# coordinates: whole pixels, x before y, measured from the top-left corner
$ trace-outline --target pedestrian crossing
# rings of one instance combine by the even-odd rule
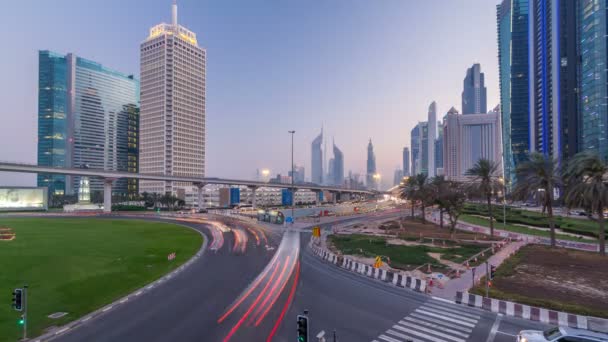
[[[473,309],[456,305],[433,299],[426,302],[377,337],[371,342],[467,342],[475,327],[480,319],[480,317]]]

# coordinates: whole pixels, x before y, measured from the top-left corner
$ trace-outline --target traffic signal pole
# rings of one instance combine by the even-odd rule
[[[489,283],[491,278],[491,274],[490,273],[488,261],[485,262],[486,268],[486,298],[489,297]]]
[[[23,340],[27,340],[27,320],[28,322],[27,313],[28,297],[27,293],[28,285],[24,285],[23,290],[23,309],[24,307],[23,314]]]

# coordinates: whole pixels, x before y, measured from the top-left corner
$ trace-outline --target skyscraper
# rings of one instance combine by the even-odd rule
[[[529,38],[530,46],[529,83],[530,95],[529,99],[530,109],[530,150],[542,153],[556,159],[572,157],[577,152],[578,94],[577,64],[578,60],[577,49],[576,2],[569,0],[530,0],[530,25]]]
[[[435,164],[436,176],[440,176],[444,175],[443,164],[443,125],[440,123],[438,123],[438,135],[436,140],[435,141]]]
[[[580,91],[581,117],[579,128],[580,139],[579,144],[581,150],[593,151],[599,154],[604,160],[608,160],[608,108],[605,101],[608,96],[608,76],[605,71],[608,63],[608,49],[606,39],[608,22],[606,17],[607,9],[606,1],[598,1],[582,0],[578,2],[579,8],[580,55],[581,61],[580,69],[581,81]]]
[[[333,184],[336,186],[342,186],[344,182],[344,156],[342,151],[333,143],[334,164],[333,173]]]
[[[428,119],[427,123],[428,127],[428,137],[427,141],[428,147],[428,156],[427,173],[429,177],[433,177],[436,175],[435,156],[435,144],[437,137],[437,107],[436,102],[433,101],[429,106],[428,115]]]
[[[417,171],[428,176],[429,156],[429,148],[430,146],[429,141],[428,122],[421,122],[417,125],[419,126],[420,136],[419,144],[420,146],[420,169]]]
[[[370,139],[368,144],[367,151],[367,171],[366,184],[368,188],[375,188],[377,185],[374,176],[376,173],[376,162],[375,155],[373,149],[373,145],[371,139]]]
[[[395,185],[395,186],[400,184],[404,176],[403,170],[396,168],[394,172],[394,176],[393,185]]]
[[[328,171],[326,177],[326,185],[334,185],[334,172],[335,162],[334,158],[330,158],[328,164]]]
[[[416,125],[411,131],[411,175],[414,176],[420,173],[420,157],[421,153],[420,148],[420,130],[419,125]]]
[[[479,159],[484,158],[499,163],[501,162],[500,119],[500,114],[497,112],[492,112],[485,114],[477,114],[461,115],[452,107],[445,117],[443,125],[444,145],[444,174],[447,179],[454,180],[463,181],[467,179],[465,174]],[[502,176],[502,168],[500,168],[500,173]]]
[[[39,51],[38,128],[38,165],[74,168],[85,167],[103,170],[137,172],[137,136],[132,134],[137,131],[139,104],[139,82],[131,75],[127,75],[105,67],[98,63],[77,56],[73,54],[62,55],[48,51]],[[45,186],[54,194],[77,194],[80,183],[80,176],[70,176],[39,174],[37,180],[38,186]],[[129,188],[126,179],[118,179],[113,188],[115,193],[128,194]],[[90,191],[103,191],[103,180],[98,178],[90,178]],[[130,181],[131,189],[137,184]]]
[[[319,184],[323,184],[323,152],[321,147],[323,140],[323,129],[321,132],[313,141],[311,145],[311,179],[312,183]]]
[[[497,18],[499,70],[499,77],[502,126],[503,162],[506,179],[513,179],[516,166],[525,159],[530,149],[529,134],[529,98],[528,91],[529,87],[528,68],[529,62],[528,33],[529,29],[528,22],[529,5],[528,0],[503,0],[501,4],[497,5]]]
[[[480,64],[476,63],[472,67],[468,69],[463,83],[462,102],[462,114],[472,114],[487,113],[487,91],[485,86],[484,73],[481,72]]]
[[[161,23],[149,29],[149,35],[140,47],[141,61],[141,100],[140,129],[141,133],[140,150],[140,173],[201,177],[205,176],[205,147],[206,51],[198,46],[196,34],[177,23],[177,4],[172,4],[172,24]],[[141,180],[139,191],[153,193],[175,193],[179,190],[194,191],[190,183]]]
[[[408,147],[404,147],[402,156],[403,160],[402,159],[403,167],[402,165],[403,176],[405,176],[409,177],[410,175],[410,151]]]

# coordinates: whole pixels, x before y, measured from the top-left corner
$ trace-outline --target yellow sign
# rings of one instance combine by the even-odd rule
[[[374,265],[372,266],[375,268],[380,268],[382,265],[383,264],[380,256],[376,256]]]
[[[321,235],[321,231],[320,227],[314,227],[312,232],[314,237],[320,237]]]

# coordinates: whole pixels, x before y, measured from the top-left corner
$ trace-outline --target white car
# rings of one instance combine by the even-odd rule
[[[566,327],[556,327],[545,331],[535,330],[522,330],[517,337],[517,342],[593,342],[608,342],[608,334],[579,329],[577,329]]]

